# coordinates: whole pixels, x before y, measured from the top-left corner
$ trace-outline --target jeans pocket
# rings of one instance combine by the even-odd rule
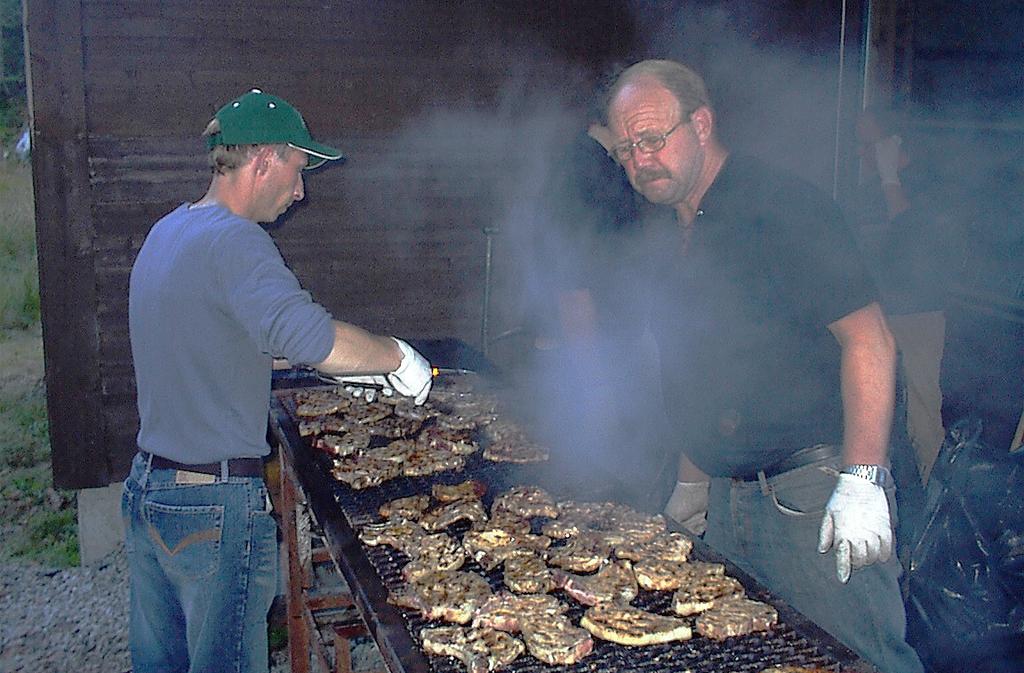
[[[770,484],[771,496],[776,509],[786,516],[819,517],[824,514],[825,508],[834,486],[835,479],[816,468],[809,470],[804,470],[799,479],[788,479],[780,483]]]
[[[224,507],[219,505],[185,506],[148,502],[143,504],[143,515],[150,538],[163,556],[162,564],[169,574],[187,578],[202,578],[213,574],[219,567],[224,514]]]
[[[125,548],[126,553],[131,553],[133,550],[133,536],[131,535],[133,499],[134,495],[130,490],[127,483],[122,491],[121,506],[121,514],[123,525]]]

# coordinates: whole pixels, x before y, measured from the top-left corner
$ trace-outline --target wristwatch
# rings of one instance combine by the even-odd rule
[[[890,471],[885,467],[880,465],[866,464],[856,464],[844,466],[841,470],[841,474],[848,474],[857,476],[867,480],[875,485],[883,488],[892,483],[892,477]]]

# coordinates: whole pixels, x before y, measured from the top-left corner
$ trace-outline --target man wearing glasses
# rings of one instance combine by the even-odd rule
[[[665,397],[674,433],[681,443],[680,478],[667,510],[677,521],[694,523],[707,510],[706,541],[884,672],[921,672],[919,659],[905,641],[905,615],[898,583],[900,565],[892,552],[891,508],[893,487],[886,465],[894,396],[895,347],[872,285],[834,203],[816,188],[749,157],[732,156],[716,137],[715,115],[702,78],[690,69],[672,61],[644,61],[625,70],[610,90],[607,122],[615,141],[611,150],[635,189],[653,203],[672,206],[680,228],[672,246],[662,246],[654,265],[651,326],[659,346]]]

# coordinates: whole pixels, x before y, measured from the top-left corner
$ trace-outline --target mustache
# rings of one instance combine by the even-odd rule
[[[637,184],[642,184],[656,180],[665,179],[671,177],[667,171],[656,169],[642,169],[635,174],[635,180]]]

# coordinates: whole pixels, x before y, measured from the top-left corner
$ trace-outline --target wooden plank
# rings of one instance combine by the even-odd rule
[[[98,332],[94,311],[96,298],[92,262],[93,227],[88,172],[87,120],[80,18],[83,4],[77,0],[26,3],[27,50],[33,125],[33,164],[42,320],[54,482],[58,488],[78,488],[105,485],[114,480],[104,447],[105,430],[99,400]]]
[[[275,68],[266,63],[258,62],[249,67],[213,71],[195,70],[140,71],[128,73],[92,70],[86,73],[90,97],[90,126],[100,134],[140,136],[148,132],[199,134],[219,107],[235,96],[255,86],[284,97],[301,110],[314,134],[327,142],[340,142],[342,131],[376,132],[394,130],[429,105],[460,103],[467,106],[492,107],[504,78],[497,73],[463,72],[451,81],[441,77],[425,87],[421,73],[365,72],[306,70],[292,66]]]

